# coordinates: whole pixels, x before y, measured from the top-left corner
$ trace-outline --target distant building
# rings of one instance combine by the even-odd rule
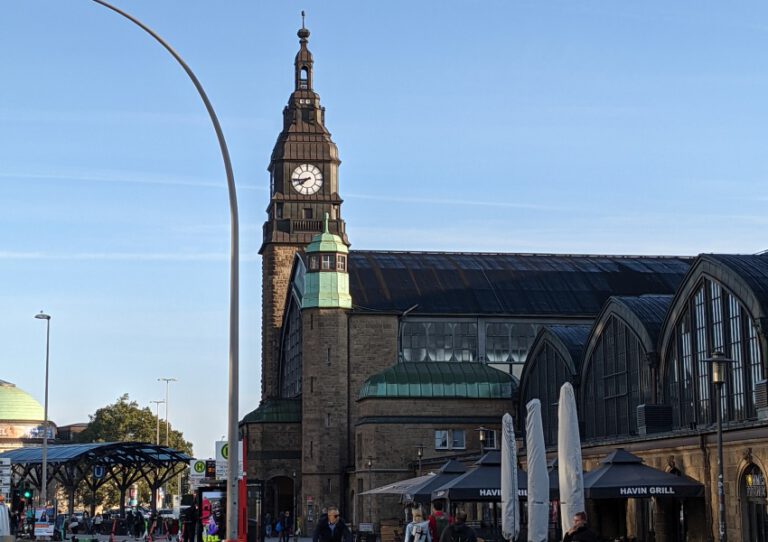
[[[9,382],[0,380],[0,452],[28,445],[38,445],[42,442],[44,413],[43,406],[28,393]],[[49,421],[49,438],[54,438],[56,434],[56,426]]]
[[[313,58],[308,48],[309,31],[302,27],[295,63],[295,87],[283,112],[283,125],[269,161],[270,197],[262,242],[262,402],[240,421],[246,443],[250,514],[277,514],[295,508],[309,533],[324,506],[339,505],[343,516],[355,525],[402,516],[396,500],[359,495],[368,489],[416,475],[419,455],[424,465],[437,465],[449,458],[468,459],[480,456],[480,427],[488,449],[498,448],[502,413],[520,413],[529,399],[540,398],[550,456],[555,452],[557,393],[563,381],[573,382],[580,402],[585,464],[590,467],[616,447],[623,446],[655,466],[694,477],[706,486],[707,498],[681,504],[673,499],[589,504],[610,508],[601,518],[626,518],[599,525],[604,535],[630,525],[641,540],[654,530],[657,542],[675,540],[681,528],[694,540],[707,539],[716,525],[712,387],[705,358],[718,348],[736,360],[726,384],[728,527],[732,540],[760,540],[768,537],[764,475],[768,462],[768,389],[765,384],[768,320],[768,256],[624,256],[376,251],[352,250],[342,211],[338,150],[325,124],[325,111],[313,86]],[[472,519],[487,518],[490,510],[477,508]]]

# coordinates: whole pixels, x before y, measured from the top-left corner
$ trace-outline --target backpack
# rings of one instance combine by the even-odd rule
[[[433,540],[433,542],[438,542],[440,539],[444,530],[449,526],[449,518],[447,514],[443,513],[438,515],[432,514],[435,520],[437,540]]]

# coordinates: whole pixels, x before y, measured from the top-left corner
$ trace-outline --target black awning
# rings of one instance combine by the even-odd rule
[[[664,497],[689,498],[704,497],[704,486],[695,480],[686,476],[671,474],[643,464],[642,459],[620,448],[610,454],[601,461],[602,465],[596,469],[584,475],[585,498],[592,499],[639,498]]]
[[[457,477],[467,472],[467,470],[463,463],[455,460],[449,460],[436,474],[422,483],[411,486],[403,495],[403,502],[412,502],[425,504],[431,502],[432,498],[432,491],[446,484]]]
[[[500,451],[486,453],[470,470],[439,487],[433,490],[431,496],[432,500],[447,499],[451,501],[473,501],[501,502],[501,468]],[[525,497],[527,485],[527,474],[518,468],[518,497]]]

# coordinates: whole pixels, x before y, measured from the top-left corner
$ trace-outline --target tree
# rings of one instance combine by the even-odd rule
[[[156,431],[158,419],[149,407],[139,408],[137,401],[131,401],[127,393],[119,397],[115,403],[98,409],[91,415],[88,427],[76,436],[76,441],[81,443],[96,442],[126,442],[135,441],[156,444]],[[118,506],[119,492],[109,483],[97,490],[96,503],[108,506]],[[170,447],[192,456],[192,444],[184,439],[182,432],[173,429],[169,424],[169,435]],[[145,502],[149,495],[149,489],[143,480],[139,484],[139,497],[141,502]],[[88,504],[94,498],[86,489],[78,490],[78,500]],[[164,420],[160,420],[160,443],[166,445]]]

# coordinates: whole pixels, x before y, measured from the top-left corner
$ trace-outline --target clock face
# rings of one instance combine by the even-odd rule
[[[317,193],[323,185],[323,178],[322,173],[318,167],[310,164],[301,164],[293,172],[291,176],[291,182],[294,189],[299,193],[303,195],[311,195]]]

